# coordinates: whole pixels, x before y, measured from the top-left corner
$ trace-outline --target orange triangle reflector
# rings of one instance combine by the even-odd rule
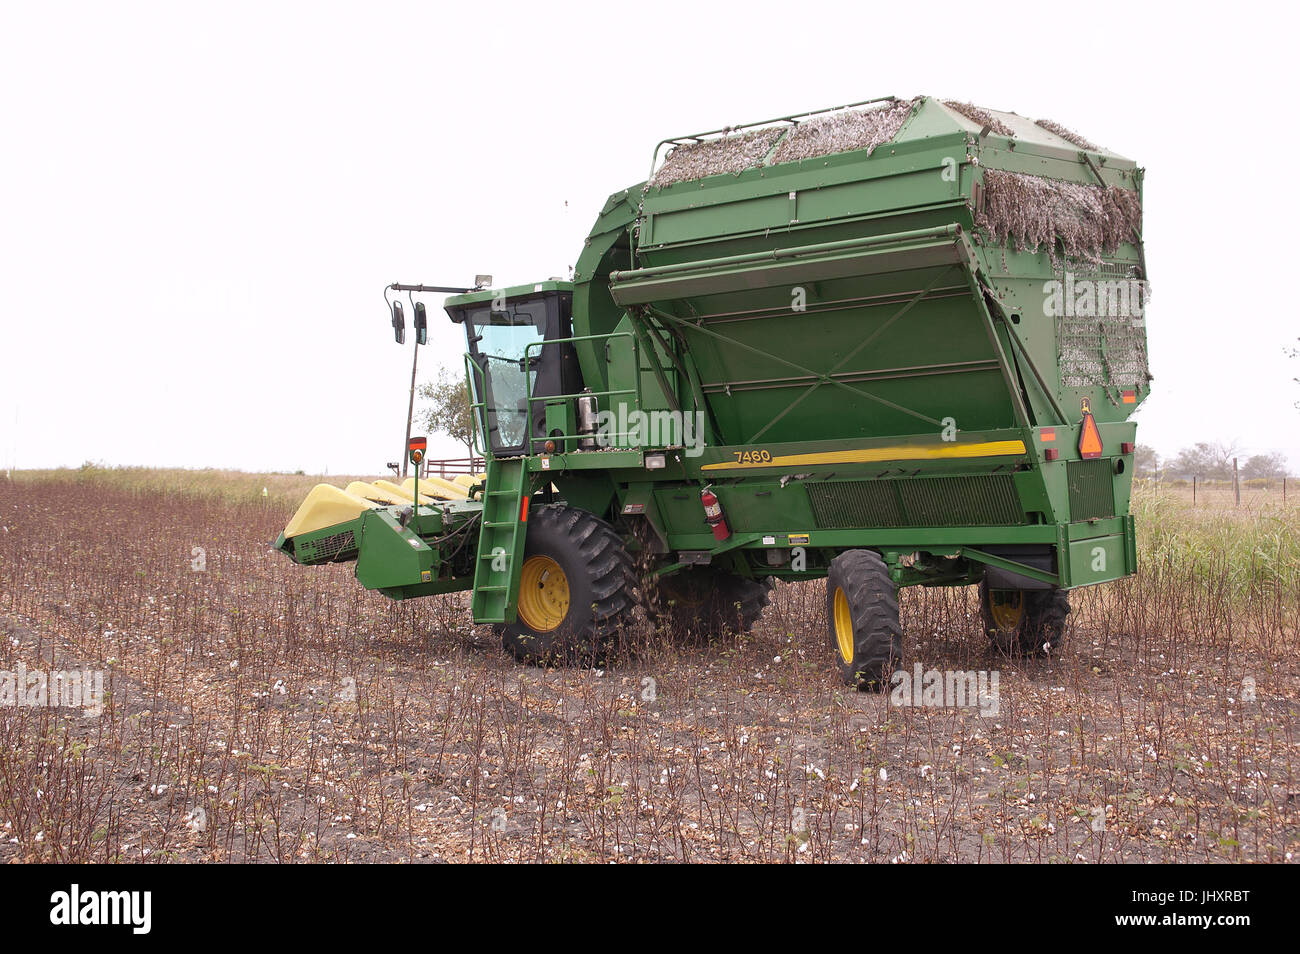
[[[1093,415],[1089,412],[1085,412],[1082,423],[1078,447],[1081,458],[1086,459],[1099,458],[1102,454],[1103,448],[1101,436]]]

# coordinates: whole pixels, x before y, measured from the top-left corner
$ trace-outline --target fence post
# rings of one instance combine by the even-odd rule
[[[1198,478],[1195,473],[1193,476],[1193,505],[1195,508],[1197,501],[1197,490]]]
[[[1233,459],[1233,483],[1235,506],[1240,506],[1240,489],[1238,467],[1238,460],[1235,456]]]

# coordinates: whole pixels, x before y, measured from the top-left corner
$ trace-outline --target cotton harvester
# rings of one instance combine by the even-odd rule
[[[1129,511],[1135,427],[1128,419],[1150,392],[1143,310],[1148,288],[1141,236],[1142,169],[1054,123],[924,97],[886,99],[666,140],[656,147],[649,180],[610,196],[587,239],[572,279],[455,294],[443,306],[466,333],[465,365],[487,476],[479,482],[314,488],[276,544],[299,564],[353,561],[359,582],[397,600],[470,589],[473,620],[496,627],[506,648],[520,660],[594,659],[619,634],[648,621],[669,630],[747,630],[761,614],[773,580],[826,579],[827,640],[847,684],[876,685],[902,658],[898,587],[979,585],[984,630],[1004,652],[1052,652],[1061,645],[1071,588],[1117,580],[1136,572],[1134,526]]]

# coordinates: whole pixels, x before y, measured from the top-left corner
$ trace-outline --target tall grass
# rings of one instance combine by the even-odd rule
[[[143,498],[181,496],[210,502],[232,504],[261,503],[283,507],[296,507],[312,487],[323,481],[344,487],[351,480],[375,478],[340,475],[324,477],[304,474],[267,473],[263,474],[234,470],[131,467],[107,467],[88,463],[79,468],[14,471],[9,479],[20,485],[53,484],[66,486],[70,492],[93,492],[99,490],[124,491]]]
[[[1184,580],[1211,578],[1224,579],[1233,599],[1282,599],[1290,603],[1300,597],[1300,507],[1284,507],[1277,503],[1245,508],[1205,505],[1193,507],[1189,495],[1152,485],[1137,485],[1134,490],[1132,508],[1137,527],[1139,566],[1143,575],[1167,575]]]

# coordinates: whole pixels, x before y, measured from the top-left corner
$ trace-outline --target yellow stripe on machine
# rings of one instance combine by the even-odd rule
[[[727,461],[705,464],[701,469],[705,471],[732,470],[830,464],[845,464],[895,461],[946,459],[1022,455],[1027,451],[1022,440],[1008,440],[965,444],[947,442],[927,445],[908,445],[773,456],[770,460],[745,462]]]

